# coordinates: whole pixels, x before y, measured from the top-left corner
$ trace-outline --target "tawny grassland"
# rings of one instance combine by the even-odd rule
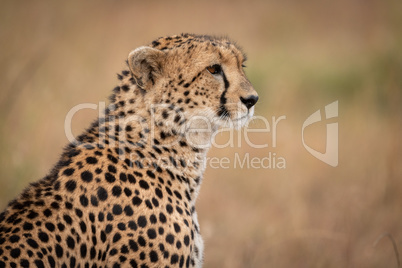
[[[160,36],[185,32],[225,34],[238,41],[248,54],[246,72],[261,97],[255,113],[269,120],[271,132],[223,133],[216,138],[217,146],[209,152],[210,160],[225,159],[223,166],[210,161],[197,205],[201,229],[205,242],[205,267],[397,267],[397,259],[390,236],[402,255],[402,3],[396,0],[376,1],[289,1],[192,1],[182,2],[154,1],[150,2],[120,1],[0,1],[0,205],[1,209],[28,184],[44,176],[54,164],[67,140],[64,130],[64,120],[69,110],[79,103],[98,103],[106,99],[117,82],[116,73],[124,68],[124,61],[131,50]],[[339,117],[311,125],[304,131],[306,144],[317,150],[325,151],[326,123],[339,123],[339,166],[332,167],[316,159],[304,149],[301,138],[302,124],[309,115],[335,100],[339,100]],[[76,114],[73,119],[73,131],[76,136],[97,116],[99,111],[87,109]],[[262,120],[253,120],[249,129],[265,129]],[[277,118],[285,116],[273,133],[272,117]],[[250,161],[241,167],[235,159],[247,157]],[[283,169],[273,165],[273,161],[286,161]],[[225,145],[233,134],[233,143]],[[272,166],[267,166],[269,154]],[[263,166],[257,162],[264,159]]]

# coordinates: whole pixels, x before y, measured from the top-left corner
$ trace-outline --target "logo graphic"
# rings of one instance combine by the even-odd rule
[[[302,128],[302,139],[303,145],[309,153],[318,159],[327,164],[334,167],[338,166],[338,123],[328,123],[326,126],[326,148],[325,153],[318,152],[310,147],[305,143],[304,136],[304,129],[308,126],[321,121],[321,115],[320,110],[318,110],[310,115],[304,122]],[[325,106],[325,119],[328,119],[338,117],[338,100]]]

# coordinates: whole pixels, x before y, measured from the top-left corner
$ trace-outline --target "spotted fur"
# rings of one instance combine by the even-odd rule
[[[195,209],[195,203],[202,179],[205,158],[213,132],[223,125],[243,125],[253,113],[253,106],[259,97],[245,76],[242,66],[246,58],[237,45],[226,38],[185,34],[157,39],[147,46],[134,50],[128,57],[128,69],[118,74],[119,84],[113,91],[110,104],[100,118],[72,143],[66,147],[58,163],[46,177],[32,184],[0,214],[0,267],[202,267],[203,245]]]

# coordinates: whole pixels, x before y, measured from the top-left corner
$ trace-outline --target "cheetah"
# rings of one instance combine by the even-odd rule
[[[118,74],[119,84],[114,89],[107,107],[93,124],[65,148],[57,164],[43,179],[33,183],[0,214],[0,267],[203,267],[203,245],[195,207],[205,167],[205,159],[214,133],[222,126],[237,128],[244,126],[253,115],[258,95],[247,78],[243,69],[246,58],[239,46],[225,37],[189,34],[181,34],[157,39],[148,45],[140,47],[130,53],[126,62],[127,68]]]

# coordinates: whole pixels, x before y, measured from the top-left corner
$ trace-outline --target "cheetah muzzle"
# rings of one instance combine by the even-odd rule
[[[236,44],[225,38],[185,34],[158,39],[131,52],[127,60],[128,68],[118,75],[120,81],[110,98],[111,102],[102,115],[88,129],[65,148],[59,161],[46,177],[32,184],[0,214],[0,267],[202,267],[203,243],[200,232],[195,205],[205,167],[204,163],[213,133],[221,126],[240,128],[253,115],[258,96],[243,72],[245,56]]]

